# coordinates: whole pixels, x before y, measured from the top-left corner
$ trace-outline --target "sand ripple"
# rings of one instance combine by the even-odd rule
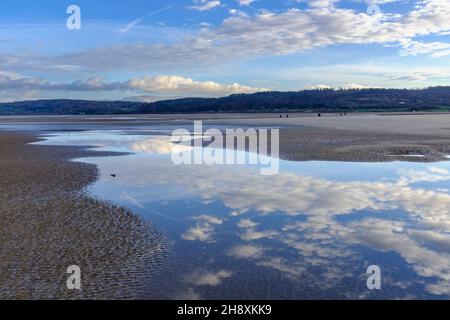
[[[134,214],[127,210],[91,197],[85,193],[84,187],[96,179],[97,173],[95,166],[67,161],[67,159],[80,156],[88,156],[95,153],[76,148],[27,145],[33,138],[25,135],[0,133],[0,299],[120,299],[138,297],[149,282],[154,273],[158,272],[166,252],[165,243],[162,236],[154,228]],[[68,290],[66,286],[67,277],[66,270],[69,265],[79,265],[82,272],[82,290]]]

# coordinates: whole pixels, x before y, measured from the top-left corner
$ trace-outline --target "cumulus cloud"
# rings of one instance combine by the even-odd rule
[[[190,6],[190,10],[191,9],[199,11],[207,11],[217,7],[221,5],[221,1],[217,0],[194,0],[194,3],[196,3],[196,5]]]
[[[408,170],[402,169],[399,170],[400,176],[398,183],[399,185],[403,185],[407,186],[419,182],[427,182],[450,181],[450,172],[444,168],[434,167],[430,167],[425,170],[416,170],[412,169]]]
[[[223,223],[223,219],[212,215],[202,215],[194,217],[194,220],[203,221],[204,221],[210,224],[221,224]]]
[[[152,92],[165,93],[176,93],[182,95],[189,96],[193,95],[220,96],[236,93],[250,93],[262,91],[266,91],[268,89],[250,87],[236,83],[230,84],[223,84],[212,81],[196,81],[188,77],[161,75],[132,78],[132,79],[122,82],[107,82],[101,77],[93,77],[68,83],[63,83],[47,81],[36,77],[23,76],[15,73],[4,72],[0,72],[0,91],[7,90],[38,90],[53,91],[57,90],[70,91],[102,91],[129,90],[144,93]]]
[[[356,230],[355,232],[358,239],[371,246],[381,250],[398,252],[408,263],[412,264],[416,272],[425,277],[429,277],[436,276],[443,280],[444,284],[450,282],[450,255],[445,253],[435,251],[421,245],[407,234],[404,223],[377,219],[366,219],[352,224],[351,225],[352,229]],[[425,236],[437,238],[442,242],[446,241],[448,246],[448,234],[445,240],[442,239],[443,235],[438,235],[432,232],[426,232]],[[420,236],[421,232],[415,234]]]
[[[210,242],[214,242],[213,236],[215,231],[215,226],[223,223],[223,219],[210,215],[202,215],[192,218],[200,222],[195,225],[195,226],[190,228],[185,232],[181,236],[182,239],[189,241],[197,241]]]
[[[229,14],[232,15],[244,17],[248,15],[244,12],[243,11],[232,8],[230,9],[229,10]]]
[[[315,85],[307,86],[306,89],[311,90],[328,90],[333,89],[333,87],[328,85],[322,84],[317,84],[319,85]]]
[[[241,6],[248,6],[252,3],[256,1],[254,0],[236,0],[239,4]]]
[[[445,41],[421,42],[424,36],[440,36],[450,32],[450,3],[445,0],[421,0],[409,11],[401,15],[383,12],[373,15],[347,8],[340,8],[337,2],[325,0],[309,1],[305,9],[292,8],[278,13],[265,10],[252,14],[232,15],[224,20],[217,26],[203,30],[192,36],[188,36],[183,40],[168,44],[138,43],[95,48],[82,51],[49,57],[41,55],[30,56],[25,54],[4,54],[0,59],[0,64],[14,70],[34,68],[85,70],[92,72],[116,70],[141,70],[170,69],[212,67],[232,61],[238,61],[266,55],[287,55],[327,46],[347,44],[359,45],[370,44],[399,46],[403,55],[428,54],[437,58],[447,56],[450,49]],[[205,0],[199,3],[199,7],[208,6],[217,2]]]
[[[211,224],[205,223],[203,224],[199,224],[195,226],[190,228],[181,235],[182,240],[192,241],[213,242],[213,234],[215,230],[215,229]]]
[[[271,238],[277,235],[277,232],[272,230],[259,231],[251,228],[245,231],[245,232],[241,234],[241,239],[246,241],[259,240],[265,238]]]
[[[152,77],[143,77],[131,79],[126,83],[128,88],[133,89],[150,92],[153,91],[167,91],[190,92],[206,92],[222,94],[233,93],[248,93],[267,90],[267,89],[249,87],[236,83],[226,85],[211,81],[203,81],[203,82],[192,80],[194,79],[178,76],[154,76]]]
[[[329,85],[321,84],[309,86],[306,87],[306,89],[313,90],[359,90],[373,88],[378,88],[375,86],[370,86],[359,84],[354,83],[350,83],[341,86],[335,87]]]
[[[399,41],[399,42],[402,47],[401,54],[404,55],[414,55],[412,56],[421,55],[429,55],[433,57],[444,57],[450,55],[450,43],[440,42],[430,42],[426,43],[412,40],[408,39],[403,39]]]
[[[252,221],[253,220],[247,219],[241,219],[237,225],[240,228],[253,228],[259,225],[260,224]]]
[[[17,88],[32,89],[40,89],[54,86],[54,84],[43,80],[36,77],[24,77],[18,74],[13,73],[9,72],[0,72],[0,90],[13,89]]]
[[[238,245],[240,246],[236,246],[232,247],[229,251],[229,254],[233,256],[238,258],[253,259],[258,258],[262,256],[264,250],[261,247],[253,245]]]
[[[196,286],[217,286],[221,284],[224,280],[232,276],[232,272],[227,270],[220,270],[216,272],[206,271],[201,270],[197,270],[185,276],[184,279],[186,283]]]
[[[308,0],[308,5],[311,7],[317,7],[319,8],[330,7],[334,6],[335,3],[339,1],[340,0]],[[298,2],[302,2],[304,1],[300,1]]]
[[[425,245],[437,248],[440,252],[445,252],[450,255],[450,238],[448,234],[444,232],[435,231],[431,230],[406,230],[407,234],[422,244]]]
[[[151,153],[162,154],[170,154],[174,152],[178,153],[192,151],[193,147],[181,144],[176,144],[171,142],[169,138],[165,139],[161,138],[157,139],[153,138],[154,139],[149,139],[133,143],[131,146],[131,150],[135,152]]]
[[[282,272],[284,276],[291,277],[294,279],[298,279],[302,275],[304,274],[307,269],[304,265],[278,257],[271,257],[266,259],[262,259],[257,262],[256,265],[264,267],[269,268]]]
[[[398,2],[403,1],[401,2],[410,1],[408,0],[364,0],[362,1],[369,5],[381,5],[394,2]]]

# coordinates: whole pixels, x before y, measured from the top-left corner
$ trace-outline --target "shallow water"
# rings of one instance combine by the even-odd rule
[[[115,130],[109,131],[65,132],[47,136],[46,144],[83,145],[96,146],[103,150],[133,152],[129,155],[80,159],[75,160],[97,164],[101,174],[98,181],[89,187],[89,192],[96,196],[127,207],[146,218],[167,235],[171,243],[171,253],[166,263],[165,272],[154,279],[143,298],[265,299],[354,298],[378,299],[383,298],[450,298],[450,162],[443,162],[430,164],[406,162],[374,163],[323,162],[319,161],[302,162],[280,161],[280,173],[273,176],[261,176],[258,165],[174,165],[169,154],[174,148],[167,137]],[[365,271],[370,264],[381,268],[381,290],[368,290],[366,283],[368,276]]]

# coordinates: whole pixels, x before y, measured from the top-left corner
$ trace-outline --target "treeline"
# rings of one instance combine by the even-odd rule
[[[81,100],[58,99],[54,100],[40,100],[22,101],[7,103],[0,103],[0,114],[3,115],[79,115],[81,114],[94,115],[131,114],[140,113],[146,104],[144,103],[129,102],[125,101],[97,101]]]
[[[415,90],[401,89],[373,89],[351,90],[307,90],[295,92],[263,92],[252,94],[238,94],[216,99],[193,98],[163,101],[154,102],[144,107],[144,112],[257,112],[298,111],[319,111],[323,112],[332,111],[362,111],[430,111],[450,108],[450,87],[433,87],[426,89]]]
[[[381,112],[404,111],[450,111],[450,87],[432,87],[425,89],[370,89],[348,90],[307,90],[295,92],[279,92],[275,91],[250,94],[236,94],[221,98],[190,98],[160,101],[151,103],[119,101],[53,100],[24,101],[0,104],[0,115],[51,114],[67,115],[84,114],[133,114],[166,113],[217,112],[285,112],[289,111],[306,112],[359,112],[372,111]]]

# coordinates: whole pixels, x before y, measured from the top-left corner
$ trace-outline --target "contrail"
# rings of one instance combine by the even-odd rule
[[[152,16],[156,14],[167,10],[177,5],[179,3],[175,3],[165,7],[149,13],[132,21],[119,31],[122,33],[128,32],[130,30],[136,25],[146,18]]]

